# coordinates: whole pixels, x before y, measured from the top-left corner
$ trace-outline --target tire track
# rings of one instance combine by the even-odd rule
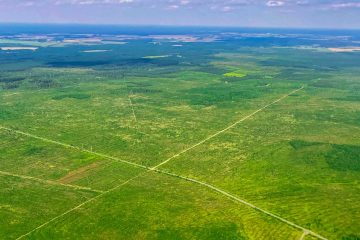
[[[82,190],[91,191],[97,193],[103,193],[104,191],[94,189],[87,187],[70,184],[67,184],[55,181],[42,179],[34,177],[17,174],[7,172],[3,171],[0,171],[0,175],[9,176],[10,176],[23,179],[35,181],[42,183],[44,183],[50,185],[55,185],[62,186],[78,190]]]
[[[161,163],[151,168],[153,170],[157,169],[161,166],[169,162],[175,158],[189,151],[219,135],[233,128],[242,122],[250,118],[258,113],[275,104],[281,101],[291,95],[303,89],[304,87],[303,85],[302,87],[295,90],[268,104],[262,107],[248,115],[239,120],[225,128],[213,134],[199,142],[174,155],[167,159]]]

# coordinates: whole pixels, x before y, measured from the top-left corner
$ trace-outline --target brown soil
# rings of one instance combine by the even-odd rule
[[[82,167],[72,171],[63,177],[57,180],[59,182],[64,184],[68,184],[75,181],[80,179],[88,175],[88,172],[93,169],[98,167],[101,163],[102,162],[96,162]]]

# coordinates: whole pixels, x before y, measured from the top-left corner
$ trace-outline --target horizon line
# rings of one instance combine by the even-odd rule
[[[302,30],[333,30],[338,31],[345,30],[356,31],[360,31],[360,28],[347,28],[317,27],[302,27],[296,26],[292,27],[272,26],[258,26],[224,25],[182,25],[172,24],[174,25],[168,24],[142,24],[120,23],[90,23],[68,22],[46,22],[42,23],[38,22],[0,22],[0,25],[58,25],[62,25],[67,26],[65,25],[90,26],[101,26],[136,27],[166,27],[189,28],[232,28],[236,28],[241,29],[239,28],[252,29],[267,29]]]

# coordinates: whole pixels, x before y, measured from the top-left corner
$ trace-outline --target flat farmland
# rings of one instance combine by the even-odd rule
[[[0,77],[0,239],[358,239],[360,226],[360,105],[359,52],[343,53],[294,48],[258,47],[239,47],[236,42],[188,43],[175,49],[169,41],[157,46],[143,40],[133,40],[126,44],[106,45],[112,51],[101,51],[102,45],[84,46],[74,44],[52,47],[44,46],[33,52],[14,53],[11,58],[0,51],[0,60],[4,63]]]

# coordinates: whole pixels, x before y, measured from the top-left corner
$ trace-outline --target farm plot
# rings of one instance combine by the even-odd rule
[[[16,53],[28,60],[24,63],[1,66],[5,71],[0,73],[0,238],[13,239],[193,239],[357,239],[359,226],[359,161],[360,150],[359,83],[356,56],[345,54],[340,65],[334,64],[336,57],[328,53],[289,49],[267,48],[242,48],[233,53],[234,45],[228,48],[218,43],[216,51],[209,44],[201,48],[187,45],[181,48],[181,58],[167,50],[166,44],[150,48],[147,42],[132,42],[116,47],[109,45],[110,52],[103,52],[101,61],[93,54],[82,53],[85,47],[65,46],[62,50],[41,48],[30,55],[26,52]],[[165,56],[169,56],[164,58],[141,58],[145,56]],[[28,65],[29,57],[37,67]]]
[[[64,239],[77,238],[98,239],[100,235],[102,239],[115,238],[138,239],[189,239],[193,238],[200,239],[288,239],[300,237],[302,233],[295,229],[255,211],[235,203],[228,199],[185,181],[179,181],[174,178],[154,173],[148,173],[134,180],[127,185],[106,194],[99,198],[29,234],[23,239]]]
[[[333,96],[335,92],[328,92],[314,88],[306,88],[281,102],[260,113],[249,121],[237,126],[163,165],[159,168],[166,171],[173,172],[209,183],[234,194],[260,207],[310,229],[330,239],[349,238],[356,235],[359,228],[359,186],[357,179],[359,179],[360,129],[356,120],[359,112],[359,105],[349,102],[345,103],[329,100],[328,96]],[[345,94],[342,90],[337,94]],[[312,97],[315,92],[317,97]]]

